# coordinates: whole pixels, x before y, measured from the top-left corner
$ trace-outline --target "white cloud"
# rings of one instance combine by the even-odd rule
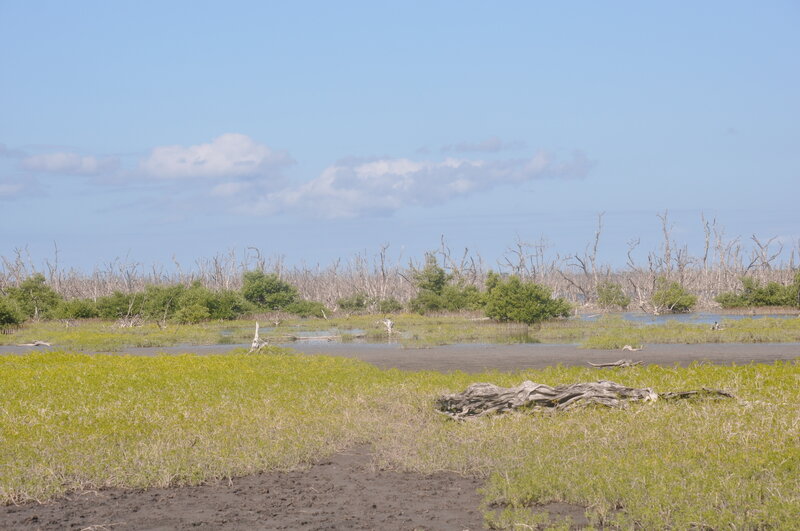
[[[17,183],[0,183],[0,199],[5,198],[9,198],[14,196],[21,192],[24,188],[23,184]]]
[[[506,142],[498,137],[493,136],[479,142],[463,142],[441,147],[442,152],[453,152],[462,153],[477,152],[492,153],[504,151],[520,149],[524,147],[524,143],[517,141]]]
[[[251,210],[261,214],[289,210],[300,210],[324,217],[353,217],[366,214],[386,214],[407,206],[430,206],[500,186],[525,183],[532,180],[548,178],[580,178],[587,174],[591,164],[583,154],[577,153],[569,161],[558,161],[548,152],[539,152],[533,158],[491,161],[448,158],[443,161],[417,161],[404,158],[364,160],[350,159],[326,168],[317,178],[303,185],[263,195],[252,203]]]
[[[149,156],[140,163],[140,168],[149,175],[163,179],[257,177],[266,175],[294,162],[286,152],[273,150],[267,146],[256,142],[246,135],[229,133],[221,135],[209,143],[185,147],[180,145],[155,147]]]
[[[253,187],[253,184],[248,182],[224,182],[226,183],[221,183],[213,187],[210,192],[210,195],[214,197],[232,197],[242,193]]]
[[[36,172],[55,173],[75,175],[98,175],[105,172],[111,172],[117,169],[119,162],[116,158],[99,159],[92,156],[85,156],[70,152],[55,152],[28,156],[21,161],[21,168]]]
[[[23,151],[9,148],[3,143],[0,143],[0,157],[9,158],[19,158],[25,156],[25,154]]]

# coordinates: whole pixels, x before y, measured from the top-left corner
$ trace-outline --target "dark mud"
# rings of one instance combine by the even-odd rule
[[[640,352],[583,349],[571,344],[465,344],[438,346],[423,348],[404,348],[396,344],[371,344],[303,341],[280,345],[308,354],[320,354],[356,358],[385,369],[421,370],[477,372],[488,370],[513,371],[542,368],[559,364],[570,366],[609,362],[625,359],[641,360],[644,364],[677,365],[685,366],[697,362],[729,365],[733,364],[768,363],[800,359],[800,343],[762,343],[752,344],[730,343],[702,344],[649,344]],[[161,354],[175,354],[194,353],[200,355],[222,354],[250,345],[216,345],[127,348],[111,354],[146,356]],[[53,350],[57,348],[0,346],[0,354],[23,354],[27,352]]]
[[[113,489],[75,493],[47,504],[0,507],[0,529],[55,530],[71,529],[156,530],[186,529],[323,530],[372,529],[399,530],[457,530],[482,528],[481,498],[477,491],[482,481],[444,472],[429,476],[375,468],[367,447],[360,447],[329,457],[304,470],[258,474],[201,486],[140,491]]]

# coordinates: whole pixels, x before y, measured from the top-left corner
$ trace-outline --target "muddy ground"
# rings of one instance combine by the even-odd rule
[[[376,468],[368,447],[358,447],[322,460],[305,470],[264,473],[200,486],[140,491],[113,489],[75,493],[48,503],[0,507],[0,529],[80,529],[84,530],[181,529],[339,530],[362,529],[399,530],[474,530],[483,528],[479,479],[444,473],[428,476]],[[476,372],[488,369],[511,371],[557,364],[580,365],[630,358],[650,364],[684,365],[697,361],[727,364],[800,359],[800,344],[718,345],[651,345],[641,352],[626,352],[583,350],[571,345],[461,345],[420,349],[402,349],[390,345],[326,344],[292,344],[292,347],[308,353],[321,353],[359,358],[383,368]],[[214,347],[184,347],[161,349],[129,349],[131,354],[150,355],[160,352],[222,353],[231,346]],[[570,516],[578,526],[584,523],[583,508],[562,504],[544,508],[556,517]],[[5,347],[5,353],[22,353]]]

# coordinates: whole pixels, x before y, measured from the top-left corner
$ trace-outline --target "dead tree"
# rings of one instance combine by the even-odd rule
[[[258,352],[262,348],[267,345],[267,341],[260,339],[259,334],[259,323],[256,321],[254,338],[252,342],[250,351],[248,353]]]

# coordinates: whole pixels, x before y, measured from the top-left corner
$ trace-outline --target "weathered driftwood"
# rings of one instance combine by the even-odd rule
[[[642,364],[642,361],[635,361],[628,359],[622,359],[614,362],[595,364],[591,362],[586,362],[591,366],[597,368],[605,368],[618,367],[622,368],[626,367],[630,367]]]
[[[476,383],[471,385],[462,393],[441,396],[436,403],[436,409],[454,418],[464,418],[502,412],[520,408],[564,410],[580,405],[595,403],[613,407],[621,407],[625,401],[656,400],[657,394],[650,389],[639,389],[627,387],[608,381],[572,384],[553,387],[525,380],[519,387],[504,388],[488,383]]]
[[[701,391],[670,392],[660,395],[649,388],[631,388],[609,381],[570,384],[553,387],[525,380],[519,387],[505,388],[488,383],[477,383],[470,385],[463,393],[444,395],[438,398],[435,405],[437,411],[458,420],[510,411],[516,409],[545,410],[560,411],[591,404],[597,404],[610,407],[625,407],[628,402],[641,401],[653,401],[661,397],[667,399],[675,399],[708,396],[733,398],[730,393],[705,388]]]
[[[262,348],[267,345],[267,341],[260,339],[259,334],[259,324],[260,323],[256,322],[255,327],[255,332],[254,336],[249,353],[257,352]]]
[[[29,343],[18,344],[17,346],[32,346],[34,347],[45,346],[49,347],[52,346],[51,343],[39,340],[35,340]]]

